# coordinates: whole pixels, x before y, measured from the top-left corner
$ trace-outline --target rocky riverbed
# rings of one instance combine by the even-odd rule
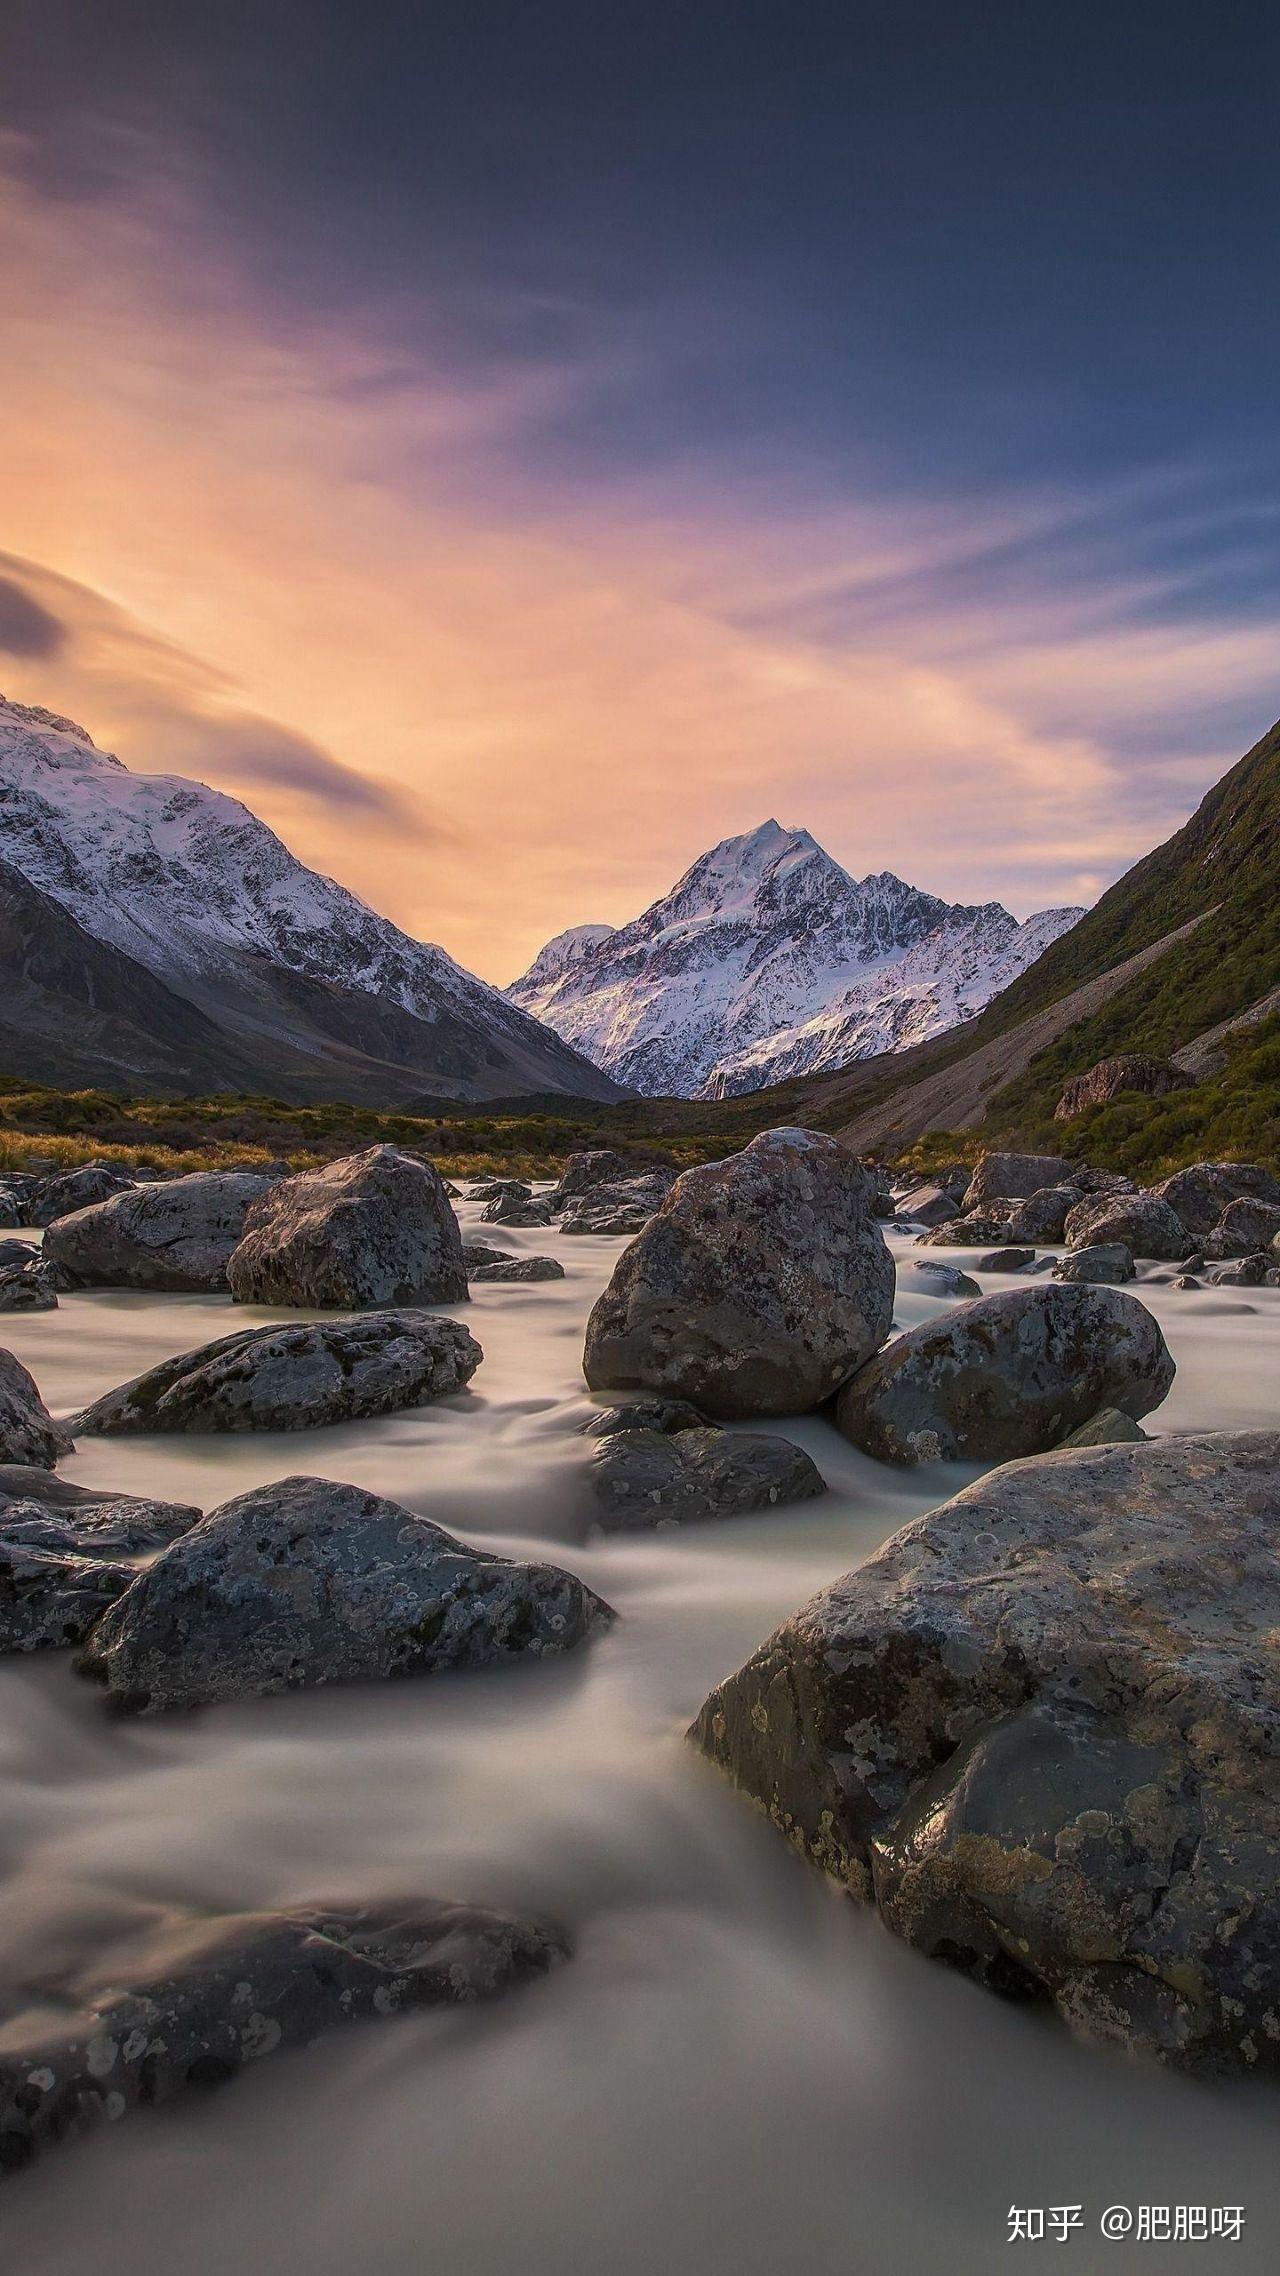
[[[474,1284],[461,1318],[485,1355],[469,1382],[423,1405],[312,1431],[81,1437],[58,1478],[206,1510],[299,1470],[387,1498],[490,1554],[567,1569],[619,1615],[579,1652],[436,1680],[304,1690],[188,1714],[117,1718],[60,1653],[0,1658],[0,2032],[36,1983],[71,1982],[118,1947],[158,1971],[176,1918],[287,1914],[310,1903],[379,1909],[424,1892],[558,1925],[573,1957],[494,2006],[415,2013],[250,2065],[233,2089],[108,2128],[5,2184],[1,2215],[13,2267],[76,2276],[121,2262],[138,2276],[354,2276],[487,2276],[496,2267],[754,2276],[796,2257],[825,2268],[986,2270],[1004,2255],[1008,2205],[1085,2203],[1095,2221],[1071,2243],[1073,2268],[1149,2266],[1150,2249],[1101,2242],[1095,2219],[1111,2203],[1239,2202],[1249,2215],[1232,2267],[1269,2266],[1280,2202],[1272,2155],[1280,2092],[1262,2083],[1205,2086],[1079,2046],[1042,2011],[1013,2006],[919,1957],[802,1864],[683,1737],[706,1698],[802,1603],[981,1473],[974,1462],[891,1467],[862,1453],[825,1418],[743,1423],[793,1440],[818,1466],[826,1494],[717,1523],[602,1534],[586,1425],[602,1403],[581,1380],[584,1327],[626,1240],[488,1220],[483,1200],[457,1204],[465,1239],[560,1262],[563,1279]],[[179,1352],[297,1315],[212,1295],[69,1289],[55,1310],[7,1316],[3,1333],[59,1422]],[[1169,1396],[1141,1424],[1150,1435],[1275,1427],[1280,1364],[1280,1290],[1177,1286],[1143,1266],[1130,1289],[1157,1319],[1178,1368]],[[1017,1284],[976,1264],[991,1244],[930,1250],[888,1227],[900,1272],[894,1319],[906,1330],[940,1319],[957,1300],[918,1267],[944,1258],[992,1296]]]

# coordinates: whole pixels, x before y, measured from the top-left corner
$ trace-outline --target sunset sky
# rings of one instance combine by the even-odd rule
[[[0,689],[71,713],[134,767],[190,773],[242,796],[305,857],[492,980],[509,980],[562,925],[631,916],[712,841],[770,816],[809,828],[857,874],[887,866],[950,898],[1004,898],[1015,911],[1092,896],[1173,825],[1280,710],[1280,453],[1275,126],[1280,19],[1272,7],[911,5],[911,0],[423,0],[415,6],[7,0],[0,18]]]

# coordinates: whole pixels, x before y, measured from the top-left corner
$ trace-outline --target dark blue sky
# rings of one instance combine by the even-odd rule
[[[473,515],[506,511],[598,528],[606,494],[669,525],[681,497],[721,529],[782,530],[786,566],[723,591],[719,613],[746,638],[796,640],[827,657],[920,645],[928,667],[1052,640],[1061,654],[1060,683],[1041,665],[1020,699],[1036,733],[1090,739],[1115,771],[1112,815],[1135,852],[1280,711],[1280,674],[1238,664],[1240,639],[1267,632],[1280,603],[1276,120],[1280,14],[1265,6],[784,4],[702,0],[428,0],[426,5],[156,5],[137,0],[9,0],[1,42],[0,124],[13,134],[12,161],[44,208],[96,211],[169,152],[240,292],[281,344],[346,327],[379,344],[378,370],[350,380],[362,419],[427,366],[438,385],[523,387],[520,416],[477,459],[398,436],[392,479],[404,499],[452,490]],[[806,584],[803,529],[847,512],[914,531],[941,513],[965,538],[846,575],[829,547]],[[1131,634],[1138,658],[1185,629],[1203,663],[1176,697],[1073,666],[1080,643]],[[390,478],[373,442],[367,478]]]

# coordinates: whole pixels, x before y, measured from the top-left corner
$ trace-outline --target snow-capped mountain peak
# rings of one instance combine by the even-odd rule
[[[694,862],[673,888],[626,926],[580,926],[556,937],[507,993],[623,1081],[650,1095],[723,1095],[914,1043],[973,1014],[1083,912],[1045,911],[1021,925],[999,904],[951,905],[884,870],[857,881],[807,832],[769,820],[750,832],[723,840]]]
[[[418,942],[335,881],[305,867],[270,829],[237,799],[182,777],[133,773],[71,721],[0,697],[0,834],[5,862],[73,916],[83,930],[157,976],[289,1077],[322,1095],[343,1096],[345,1086],[381,1082],[385,1098],[424,1089],[477,1097],[557,1088],[592,1096],[612,1096],[613,1086],[497,991],[461,968],[439,946]]]

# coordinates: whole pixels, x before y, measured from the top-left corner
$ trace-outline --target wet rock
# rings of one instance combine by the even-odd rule
[[[1005,1153],[984,1153],[979,1158],[963,1200],[964,1211],[969,1214],[989,1207],[994,1198],[1024,1199],[1047,1187],[1072,1182],[1072,1165],[1063,1158],[1055,1156]]]
[[[1215,1227],[1203,1243],[1204,1255],[1211,1259],[1243,1258],[1266,1248],[1280,1236],[1280,1205],[1249,1197],[1242,1197],[1228,1204]]]
[[[1066,1450],[1002,1468],[896,1535],[874,1558],[814,1598],[707,1700],[693,1731],[698,1742],[810,1857],[865,1899],[910,1943],[997,1986],[1040,1993],[1078,2030],[1182,2064],[1273,2069],[1280,2060],[1280,1893],[1274,1864],[1280,1845],[1280,1677],[1271,1641],[1280,1625],[1280,1433],[1164,1437],[1141,1445]]]
[[[0,1228],[18,1227],[27,1221],[18,1196],[10,1185],[0,1185]]]
[[[511,1261],[514,1252],[498,1248],[484,1242],[464,1242],[462,1249],[463,1265],[469,1276],[480,1266]]]
[[[467,1199],[491,1201],[501,1198],[526,1201],[532,1198],[532,1186],[526,1181],[509,1178],[494,1177],[474,1181],[468,1189]]]
[[[918,1224],[928,1229],[948,1223],[960,1215],[959,1205],[954,1194],[944,1187],[927,1183],[915,1189],[903,1197],[896,1210],[896,1219],[898,1223]]]
[[[1105,1194],[1087,1197],[1070,1210],[1065,1223],[1065,1237],[1072,1250],[1121,1242],[1138,1258],[1179,1261],[1190,1253],[1194,1245],[1182,1222],[1166,1200],[1153,1192],[1142,1191],[1131,1194]]]
[[[646,1431],[672,1434],[690,1429],[706,1429],[709,1419],[687,1400],[654,1398],[630,1401],[595,1412],[582,1427],[583,1434],[595,1438],[605,1438],[624,1431]]]
[[[914,1260],[907,1272],[916,1276],[914,1280],[906,1275],[899,1275],[899,1287],[914,1287],[919,1292],[934,1296],[943,1296],[966,1300],[979,1297],[983,1294],[979,1283],[957,1268],[937,1260]]]
[[[406,1903],[356,1908],[305,1907],[288,1913],[168,1914],[151,1937],[74,1981],[31,1987],[31,2008],[7,2023],[0,2057],[0,2170],[17,2168],[44,2149],[136,2107],[170,2102],[188,2088],[222,2083],[277,2050],[309,2045],[331,2027],[400,2013],[485,1999],[542,1976],[568,1955],[561,1932],[529,1919],[464,1904],[417,1898]]]
[[[651,1180],[665,1191],[674,1183],[677,1173],[675,1166],[639,1149],[598,1148],[570,1155],[561,1177],[549,1197],[549,1205],[553,1213],[565,1208],[567,1204],[603,1186],[610,1187],[629,1183],[641,1177]]]
[[[1239,1198],[1253,1198],[1274,1203],[1280,1202],[1280,1181],[1259,1164],[1203,1163],[1188,1166],[1159,1183],[1152,1189],[1173,1208],[1189,1232],[1197,1237],[1213,1230],[1227,1205]]]
[[[1130,1053],[1100,1061],[1083,1074],[1072,1078],[1064,1088],[1055,1111],[1055,1120],[1071,1120],[1093,1105],[1104,1104],[1126,1092],[1159,1097],[1189,1086],[1191,1078],[1173,1062],[1142,1053]]]
[[[41,1251],[33,1242],[14,1239],[0,1241],[0,1272],[26,1269],[40,1262]]]
[[[411,1159],[392,1146],[376,1146],[268,1187],[247,1213],[242,1238],[228,1263],[227,1278],[236,1301],[345,1309],[461,1301],[468,1293],[460,1232],[437,1171],[429,1164]]]
[[[47,1311],[58,1308],[58,1298],[51,1275],[43,1270],[38,1263],[19,1269],[0,1269],[0,1312]]]
[[[499,1194],[488,1202],[482,1213],[483,1222],[508,1225],[514,1228],[542,1228],[551,1223],[551,1212],[547,1201],[513,1194]]]
[[[532,1255],[501,1258],[474,1268],[469,1275],[473,1283],[482,1284],[506,1283],[513,1284],[537,1283],[565,1278],[564,1267],[558,1260],[549,1256]]]
[[[1010,1218],[997,1214],[973,1213],[917,1235],[917,1246],[978,1247],[1007,1238]]]
[[[825,1481],[807,1453],[782,1436],[732,1432],[705,1426],[685,1426],[676,1431],[647,1428],[622,1429],[604,1436],[592,1459],[592,1486],[597,1524],[606,1531],[634,1530],[748,1514],[784,1504],[812,1499],[826,1491]]]
[[[1043,1188],[1025,1199],[1014,1202],[1009,1212],[1008,1227],[1010,1237],[1016,1242],[1028,1241],[1038,1245],[1061,1241],[1068,1213],[1083,1197],[1083,1189],[1074,1183]]]
[[[1081,1425],[1060,1442],[1062,1448],[1099,1446],[1111,1444],[1127,1444],[1147,1441],[1147,1435],[1133,1418],[1114,1408],[1105,1408]]]
[[[13,1353],[0,1348],[0,1464],[30,1464],[45,1469],[53,1469],[59,1458],[73,1450],[71,1433],[51,1417],[40,1396],[34,1379]]]
[[[145,1557],[171,1542],[201,1518],[200,1509],[109,1493],[95,1494],[37,1474],[49,1486],[63,1485],[63,1498],[55,1501],[37,1486],[24,1486],[15,1492],[0,1489],[0,1652],[27,1652],[44,1648],[61,1648],[82,1642],[96,1619],[133,1582]],[[16,1476],[11,1465],[3,1477]]]
[[[1132,1253],[1123,1242],[1114,1241],[1087,1246],[1073,1251],[1061,1259],[1054,1269],[1054,1278],[1062,1282],[1082,1284],[1120,1284],[1133,1281],[1137,1275]]]
[[[27,1222],[45,1228],[61,1217],[106,1199],[117,1193],[132,1190],[136,1180],[107,1163],[90,1163],[80,1167],[60,1172],[42,1181],[27,1203]]]
[[[1018,1272],[1035,1263],[1035,1248],[1013,1246],[1005,1247],[986,1253],[976,1261],[975,1270],[985,1272]]]
[[[1174,1277],[1172,1284],[1175,1288],[1182,1290],[1192,1290],[1199,1289],[1203,1284],[1199,1279],[1188,1273]]]
[[[213,1511],[161,1555],[101,1618],[77,1666],[104,1684],[113,1706],[141,1713],[227,1701],[311,1685],[428,1675],[448,1669],[492,1667],[563,1654],[603,1628],[614,1617],[607,1606],[572,1575],[550,1564],[512,1561],[468,1545],[402,1506],[353,1486],[301,1475],[252,1490]]]
[[[566,1234],[631,1235],[642,1230],[662,1205],[674,1182],[673,1178],[647,1176],[616,1184],[597,1186],[566,1204],[560,1228]]]
[[[858,1162],[832,1139],[812,1132],[782,1129],[766,1132],[729,1159],[684,1173],[655,1217],[624,1252],[589,1319],[583,1368],[592,1389],[651,1390],[688,1398],[718,1420],[805,1411],[819,1404],[880,1345],[890,1328],[894,1265],[869,1205],[869,1184]]]
[[[1116,1290],[1040,1283],[987,1297],[903,1334],[847,1383],[836,1402],[836,1425],[862,1452],[902,1466],[949,1459],[1001,1462],[1047,1450],[1105,1406],[1139,1418],[1161,1403],[1174,1379],[1174,1364],[1154,1317],[1137,1300]]]
[[[1271,1253],[1262,1252],[1242,1257],[1223,1265],[1209,1274],[1210,1284],[1217,1286],[1237,1286],[1256,1287],[1280,1284],[1280,1276],[1275,1273],[1276,1258]]]
[[[167,1291],[224,1291],[227,1284],[227,1265],[244,1229],[247,1211],[269,1188],[258,1172],[204,1172],[134,1187],[56,1221],[45,1234],[43,1257],[63,1270],[72,1286],[121,1286]]]
[[[100,1436],[187,1431],[295,1430],[399,1411],[457,1391],[469,1381],[483,1357],[481,1347],[461,1324],[426,1311],[363,1312],[312,1322],[244,1330],[168,1360],[98,1399],[70,1426],[77,1435]]]

